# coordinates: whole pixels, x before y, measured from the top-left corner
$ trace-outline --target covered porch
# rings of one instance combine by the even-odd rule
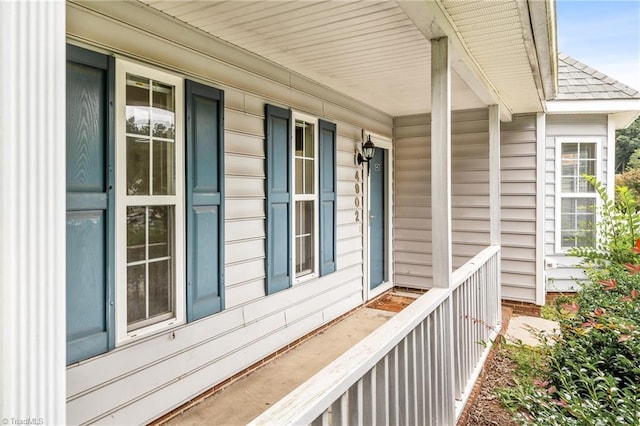
[[[380,424],[454,424],[461,414],[494,340],[500,330],[501,308],[496,296],[499,291],[499,248],[493,247],[484,251],[455,272],[453,291],[429,290],[425,293],[391,290],[325,327],[318,332],[249,370],[245,374],[218,389],[213,389],[163,417],[153,424],[170,425],[225,424]],[[444,335],[440,330],[453,318],[453,335]],[[389,299],[404,299],[399,302],[384,302]]]
[[[228,115],[225,129],[249,123],[261,133],[263,98],[338,122],[337,182],[338,270],[348,263],[345,279],[360,286],[343,305],[318,315],[324,323],[345,312],[353,301],[364,303],[394,286],[429,291],[255,420],[253,424],[346,424],[455,423],[488,350],[476,342],[489,342],[500,326],[501,224],[500,159],[501,125],[518,115],[543,111],[544,100],[553,94],[553,30],[548,27],[553,8],[547,2],[505,1],[490,4],[451,1],[309,2],[52,2],[37,13],[26,3],[0,6],[0,25],[15,32],[1,60],[13,83],[2,110],[25,111],[38,104],[37,116],[19,117],[14,113],[9,135],[35,148],[25,152],[21,144],[1,147],[0,168],[19,189],[2,194],[15,207],[11,220],[30,219],[3,239],[3,252],[34,253],[30,263],[2,260],[2,271],[14,280],[22,276],[28,292],[4,287],[2,297],[12,335],[29,335],[29,345],[3,346],[3,377],[8,377],[2,395],[7,412],[27,418],[37,412],[52,423],[66,423],[65,398],[81,400],[93,390],[82,382],[75,395],[67,394],[65,363],[65,268],[65,200],[64,183],[65,121],[64,67],[65,41],[100,49],[224,86],[232,113]],[[379,259],[372,248],[371,169],[354,160],[368,135],[388,153],[389,168],[382,186],[384,221]],[[132,415],[136,422],[152,420],[158,413],[145,417],[153,400],[127,412],[134,398],[98,415]],[[40,306],[33,322],[21,322],[15,307],[27,304]],[[9,56],[23,48],[23,39],[32,40],[38,53],[16,62]],[[28,196],[33,179],[46,183],[47,198]],[[36,118],[50,125],[50,138],[28,130]],[[192,388],[159,410],[166,413],[194,395]],[[372,265],[383,262],[382,282],[372,285]],[[250,300],[235,286],[238,310]],[[245,265],[226,265],[240,276]],[[83,422],[108,418],[82,414]],[[348,139],[355,129],[361,130],[361,140]],[[255,221],[263,234],[264,212]],[[294,331],[305,335],[316,322]],[[252,265],[262,264],[264,255],[257,254]],[[244,201],[242,193],[228,203]],[[263,202],[261,192],[250,201]],[[14,87],[26,88],[19,97]],[[34,272],[33,261],[44,269]]]

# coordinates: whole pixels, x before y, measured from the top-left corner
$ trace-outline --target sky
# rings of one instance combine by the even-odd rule
[[[640,90],[640,0],[556,0],[558,47],[559,51],[570,56],[607,75],[635,89]]]

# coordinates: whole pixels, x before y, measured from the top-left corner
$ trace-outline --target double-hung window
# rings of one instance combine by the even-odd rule
[[[557,160],[557,203],[556,220],[559,225],[556,234],[556,245],[559,253],[573,247],[592,246],[595,242],[596,205],[597,199],[595,189],[584,179],[583,175],[598,176],[598,141],[593,139],[559,138],[557,148],[558,155]]]
[[[314,277],[317,273],[318,267],[318,166],[317,158],[318,154],[317,145],[317,119],[294,113],[294,124],[293,141],[294,147],[292,151],[294,158],[292,170],[294,184],[294,210],[293,214],[294,232],[294,262],[295,268],[294,275],[296,282]]]
[[[67,363],[73,363],[106,352],[115,347],[185,322],[198,320],[224,309],[224,92],[161,70],[72,46],[67,46],[67,239],[67,300]]]
[[[116,107],[116,156],[118,167],[116,175],[116,279],[116,296],[118,309],[116,319],[117,341],[123,341],[184,320],[184,252],[184,175],[183,80],[173,75],[124,61],[116,61]]]
[[[265,111],[266,174],[265,188],[266,196],[266,293],[270,294],[289,288],[294,284],[332,273],[336,270],[336,223],[337,207],[336,188],[336,125],[308,115],[266,104]]]

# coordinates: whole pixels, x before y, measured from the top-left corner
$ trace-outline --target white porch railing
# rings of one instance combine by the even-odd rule
[[[313,424],[318,425],[400,425],[453,425],[459,416],[499,327],[500,315],[499,270],[500,246],[490,246],[453,273],[453,288],[435,288],[430,290],[336,360],[252,421],[251,425]]]

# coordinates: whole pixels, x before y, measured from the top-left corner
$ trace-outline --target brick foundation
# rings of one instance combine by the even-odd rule
[[[545,303],[548,305],[552,305],[554,304],[556,299],[562,296],[573,297],[575,294],[575,292],[547,292],[546,294],[546,298]]]
[[[531,303],[518,301],[502,300],[502,307],[507,307],[511,309],[515,315],[524,315],[531,316],[540,317],[541,313],[541,306]]]

